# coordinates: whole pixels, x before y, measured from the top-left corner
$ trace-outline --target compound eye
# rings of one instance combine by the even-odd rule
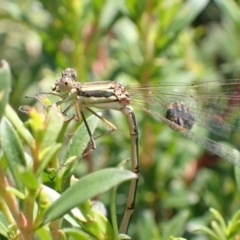
[[[71,68],[69,68],[65,69],[62,73],[62,77],[69,77],[73,79],[74,80],[75,80],[77,75],[75,70]]]
[[[76,74],[75,70],[73,74],[72,72],[71,78],[72,76],[72,79],[76,79]]]
[[[74,79],[75,80],[77,76],[76,71],[73,69],[71,69],[71,75],[72,79]]]

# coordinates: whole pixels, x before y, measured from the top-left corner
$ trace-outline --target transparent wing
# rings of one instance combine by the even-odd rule
[[[230,80],[226,82],[212,81],[189,85],[172,83],[166,85],[144,86],[128,86],[127,91],[131,96],[132,100],[131,104],[136,106],[160,119],[187,137],[210,151],[231,162],[236,165],[240,165],[240,154],[238,151],[216,141],[228,140],[234,136],[240,136],[240,80]],[[190,122],[194,120],[194,125],[192,130],[181,127],[177,124],[167,119],[167,113],[175,102],[178,107],[180,103],[184,107],[177,111],[174,111],[174,117],[184,122]],[[212,132],[209,138],[200,135],[201,131],[194,132],[194,126],[199,126]]]

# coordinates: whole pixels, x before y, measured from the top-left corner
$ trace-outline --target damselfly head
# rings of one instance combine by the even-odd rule
[[[62,76],[56,79],[55,83],[52,86],[52,90],[58,92],[68,93],[74,87],[76,76],[77,76],[75,70],[70,68],[66,68],[62,73]]]

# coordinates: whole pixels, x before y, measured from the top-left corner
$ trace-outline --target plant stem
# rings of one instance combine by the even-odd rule
[[[113,187],[110,193],[110,201],[111,217],[112,223],[114,234],[114,240],[119,240],[118,227],[116,215],[116,199],[117,187]]]
[[[15,196],[11,193],[6,190],[9,186],[10,186],[3,170],[0,165],[0,194],[3,199],[8,207],[13,217],[14,224],[15,223],[16,223],[20,231],[20,239],[27,240],[34,240],[33,231],[31,231],[27,230],[27,221],[23,213],[20,211],[18,202]]]

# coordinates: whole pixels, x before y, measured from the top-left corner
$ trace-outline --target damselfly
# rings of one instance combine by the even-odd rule
[[[90,138],[91,146],[92,150],[96,148],[95,140],[89,128],[83,112],[85,110],[95,115],[109,125],[111,131],[116,130],[116,127],[93,111],[92,107],[100,109],[110,109],[120,111],[126,116],[131,140],[131,151],[132,171],[139,176],[138,132],[138,127],[134,111],[132,106],[135,106],[159,119],[164,122],[174,130],[180,133],[215,154],[229,161],[235,165],[240,166],[240,155],[239,151],[228,146],[201,135],[199,131],[195,133],[195,126],[200,126],[213,132],[218,135],[227,139],[233,134],[240,134],[240,80],[232,80],[224,82],[216,81],[211,81],[194,84],[188,84],[170,83],[162,85],[144,86],[126,86],[118,82],[108,81],[81,83],[76,81],[76,72],[68,67],[56,81],[52,88],[53,92],[43,92],[36,94],[35,99],[45,104],[43,100],[42,95],[59,97],[59,101],[53,102],[58,106],[66,105],[61,114],[65,115],[74,108],[77,119],[82,118],[84,122]],[[131,181],[127,202],[126,210],[119,231],[126,234],[134,208],[138,178]]]

